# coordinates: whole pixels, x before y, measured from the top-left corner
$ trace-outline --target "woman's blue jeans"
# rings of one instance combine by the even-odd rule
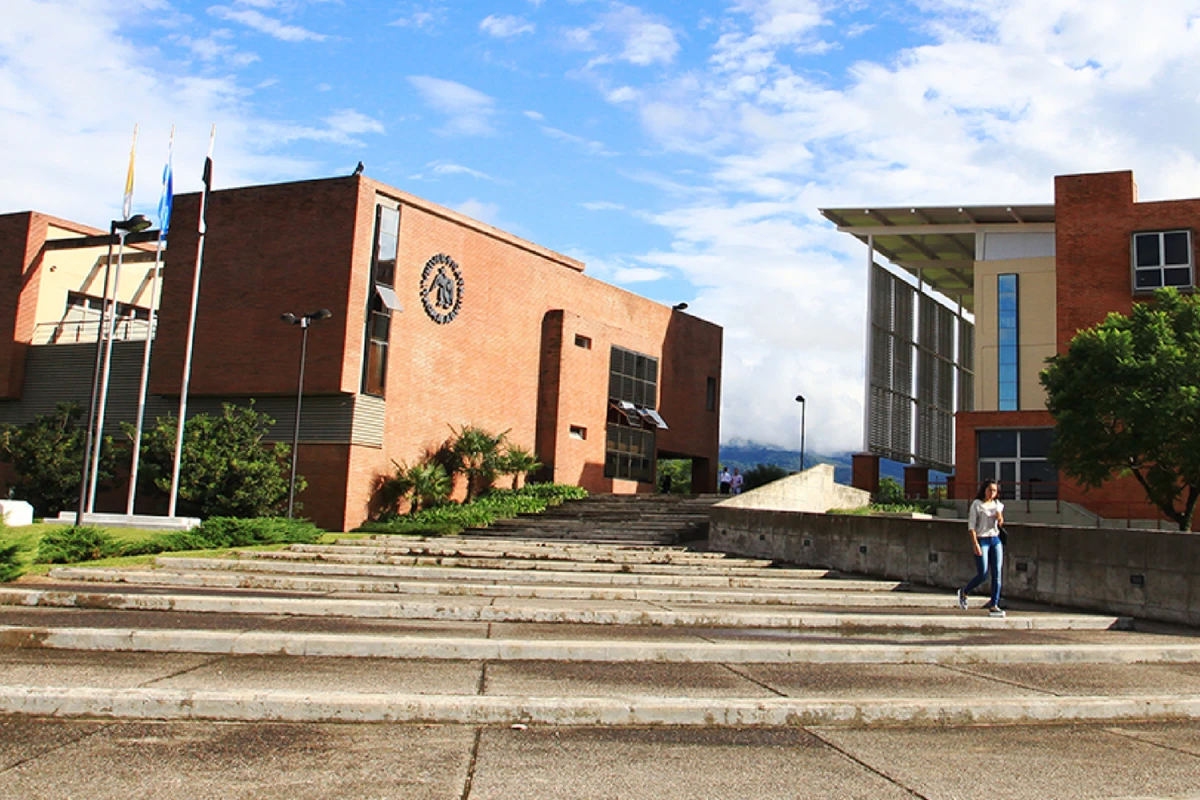
[[[990,605],[995,606],[999,604],[1001,591],[1001,578],[1003,559],[1003,546],[1000,541],[999,537],[978,538],[981,551],[981,555],[975,556],[977,574],[967,585],[964,589],[964,594],[969,594],[987,579],[990,573],[991,579],[991,590]]]

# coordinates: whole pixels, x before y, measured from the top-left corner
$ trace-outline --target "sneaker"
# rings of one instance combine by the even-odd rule
[[[992,606],[989,610],[989,616],[996,618],[1005,618],[1006,614],[1004,610],[996,606]]]
[[[967,596],[961,587],[957,592],[957,601],[959,609],[966,610],[968,607],[968,601]]]

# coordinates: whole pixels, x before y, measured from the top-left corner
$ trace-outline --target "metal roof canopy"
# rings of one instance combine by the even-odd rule
[[[837,226],[839,231],[850,233],[865,244],[873,236],[874,249],[899,268],[921,279],[927,286],[962,305],[964,310],[974,313],[974,284],[973,271],[976,258],[976,234],[989,231],[1030,232],[1054,232],[1055,206],[1047,205],[819,209],[823,215]]]

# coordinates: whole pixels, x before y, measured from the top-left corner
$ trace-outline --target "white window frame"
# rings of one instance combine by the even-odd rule
[[[1131,238],[1131,281],[1133,293],[1138,294],[1150,293],[1161,287],[1170,286],[1179,289],[1192,289],[1195,285],[1195,261],[1191,229],[1173,229],[1169,230],[1134,232]],[[1165,236],[1171,234],[1184,234],[1187,238],[1187,264],[1165,264]],[[1159,264],[1138,266],[1137,247],[1139,238],[1153,236],[1158,237]],[[1186,283],[1180,284],[1176,283],[1166,284],[1165,279],[1165,270],[1184,268],[1185,266],[1188,272]],[[1147,287],[1138,287],[1138,274],[1155,271],[1160,274],[1159,286]]]

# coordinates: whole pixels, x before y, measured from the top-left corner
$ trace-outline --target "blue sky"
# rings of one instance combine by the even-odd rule
[[[665,303],[688,301],[689,311],[726,327],[722,440],[746,439],[790,448],[797,445],[795,394],[808,397],[808,444],[818,451],[854,450],[861,446],[864,249],[818,216],[818,207],[1051,202],[1055,174],[1133,168],[1143,199],[1199,196],[1200,0],[1050,0],[869,2],[865,0],[546,0],[353,2],[349,0],[60,0],[7,0],[0,50],[0,212],[33,208],[102,227],[119,212],[132,127],[140,128],[135,206],[152,214],[169,130],[176,125],[177,191],[195,190],[211,124],[217,124],[216,187],[347,174],[360,159],[373,178],[453,208],[584,261],[590,274]]]

